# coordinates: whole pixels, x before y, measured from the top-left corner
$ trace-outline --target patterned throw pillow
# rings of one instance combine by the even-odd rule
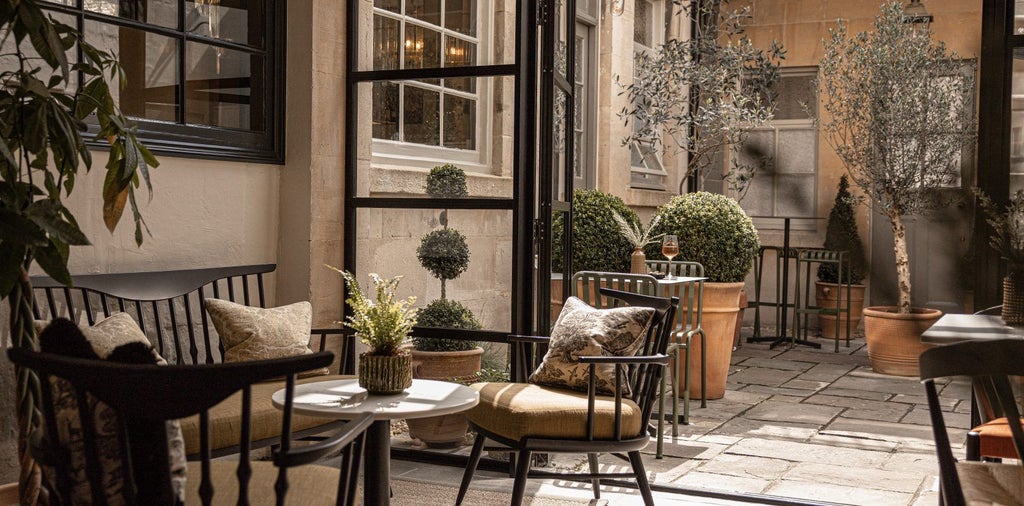
[[[640,349],[655,312],[654,308],[640,307],[624,307],[608,309],[595,309],[574,296],[568,298],[551,332],[549,349],[538,369],[529,378],[530,383],[587,391],[589,380],[589,364],[579,364],[579,356],[632,356]],[[615,366],[611,364],[598,364],[595,369],[596,373],[595,385],[599,393],[614,394],[615,382]],[[623,395],[633,395],[623,376]]]
[[[144,333],[127,313],[116,313],[90,326],[77,326],[69,320],[59,318],[51,322],[35,321],[42,351],[80,358],[99,359],[123,363],[167,365],[165,361],[152,346]],[[167,421],[165,427],[150,431],[144,428],[132,432],[133,449],[132,456],[133,473],[140,485],[151,479],[158,479],[168,464],[170,468],[171,492],[180,501],[184,501],[187,466],[184,443],[179,421]],[[58,435],[67,456],[72,461],[72,496],[74,504],[88,504],[93,500],[85,473],[85,453],[78,402],[71,383],[59,378],[51,378],[50,384],[52,389]],[[118,433],[118,416],[109,406],[88,395],[88,401],[92,409],[106,498],[109,504],[122,504],[128,500],[122,483],[124,462],[121,457]],[[56,482],[55,471],[51,468],[43,467],[51,484]]]
[[[223,362],[227,363],[288,357],[313,353],[308,346],[312,322],[312,310],[310,302],[300,302],[280,307],[267,309],[242,305],[219,299],[205,299],[205,305],[224,348]],[[330,374],[326,367],[301,374],[300,377]]]

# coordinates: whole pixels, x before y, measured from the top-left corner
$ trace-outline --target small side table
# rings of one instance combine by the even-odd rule
[[[323,418],[350,419],[355,415],[366,412],[374,413],[374,422],[367,431],[364,461],[364,503],[368,505],[388,505],[390,501],[390,455],[391,419],[419,418],[456,413],[470,409],[479,402],[479,394],[469,387],[449,382],[414,379],[411,387],[400,394],[388,395],[371,395],[358,385],[358,380],[354,378],[307,383],[296,385],[293,403],[293,413]],[[286,390],[282,389],[272,394],[272,404],[279,409],[283,409]]]

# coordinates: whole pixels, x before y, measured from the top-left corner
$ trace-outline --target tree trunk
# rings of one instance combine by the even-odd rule
[[[42,417],[39,405],[41,401],[41,390],[38,377],[30,370],[15,366],[16,384],[17,422],[19,427],[18,440],[19,461],[20,465],[19,488],[20,503],[24,505],[49,504],[46,495],[41,488],[42,476],[40,467],[27,450],[27,442],[31,434],[41,425]],[[37,350],[38,343],[34,328],[33,295],[27,267],[29,260],[22,267],[20,278],[8,296],[10,308],[10,329],[14,347]]]
[[[899,313],[907,314],[911,313],[911,280],[906,238],[906,229],[899,214],[894,213],[890,216],[894,237],[894,249],[898,288],[898,302],[897,306]]]

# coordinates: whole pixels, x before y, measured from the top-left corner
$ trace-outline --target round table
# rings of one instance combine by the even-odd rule
[[[420,418],[450,414],[467,410],[479,403],[479,394],[474,390],[462,385],[441,381],[414,379],[412,386],[400,394],[388,395],[371,395],[358,385],[358,380],[354,378],[314,382],[296,385],[292,413],[323,418],[348,419],[363,412],[373,412],[375,421],[367,431],[364,467],[364,504],[389,505],[390,493],[389,479],[390,473],[390,420],[397,419]],[[272,404],[279,409],[283,409],[286,393],[284,388],[272,394]]]

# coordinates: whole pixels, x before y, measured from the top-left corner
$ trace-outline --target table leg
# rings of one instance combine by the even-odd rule
[[[390,421],[385,419],[374,421],[367,431],[367,438],[364,456],[364,505],[380,505],[385,506],[390,503],[390,438],[391,434]]]
[[[790,227],[791,219],[787,217],[784,220],[784,235],[782,277],[781,316],[781,320],[778,324],[778,337],[770,346],[770,350],[790,339],[787,337],[788,322],[788,290],[789,268],[790,259],[789,255],[790,247]],[[792,345],[803,345],[821,349],[821,343],[808,341],[800,338],[794,334],[791,340]],[[799,318],[798,313],[793,316]],[[800,286],[795,288],[799,290]]]

